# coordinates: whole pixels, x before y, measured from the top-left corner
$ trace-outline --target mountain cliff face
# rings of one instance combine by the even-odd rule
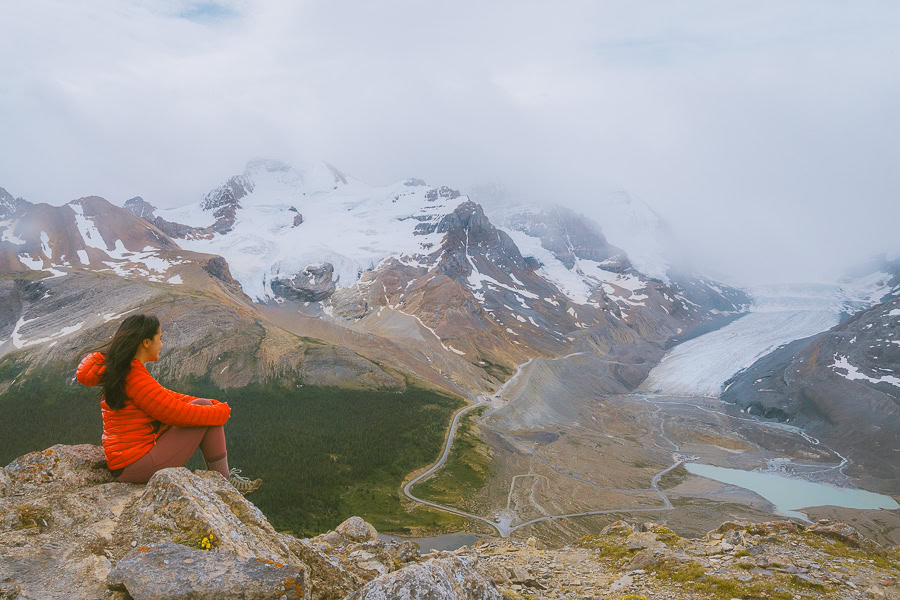
[[[690,302],[678,289],[649,278],[635,270],[621,251],[608,245],[597,227],[581,216],[568,212],[523,216],[518,223],[527,231],[497,229],[478,205],[466,199],[448,214],[419,223],[414,233],[424,239],[421,252],[393,257],[362,276],[359,284],[339,290],[325,306],[326,314],[354,328],[367,331],[399,331],[400,314],[414,319],[405,329],[434,347],[429,360],[471,372],[469,365],[484,372],[478,382],[489,390],[506,380],[518,364],[536,355],[557,356],[577,351],[609,352],[611,347],[650,343],[661,345],[670,337],[712,317],[717,312]],[[743,310],[749,301],[738,290],[731,291],[746,302],[730,306],[734,312]],[[651,351],[641,361],[652,364]],[[567,229],[575,230],[576,246]]]
[[[895,491],[900,485],[900,457],[890,458],[900,453],[900,276],[900,265],[888,266],[885,287],[888,291],[880,303],[854,314],[837,326],[819,335],[792,343],[765,357],[737,376],[727,386],[723,399],[753,414],[790,423],[806,430],[812,435],[852,450],[847,470],[873,489]]]

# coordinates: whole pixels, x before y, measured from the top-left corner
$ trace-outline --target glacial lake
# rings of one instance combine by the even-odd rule
[[[860,509],[887,509],[892,510],[900,508],[900,504],[889,496],[856,489],[843,488],[791,478],[767,472],[741,470],[694,463],[684,463],[685,467],[690,473],[753,491],[773,504],[779,514],[808,521],[807,516],[796,509],[827,505]]]
[[[379,533],[379,537],[383,542],[398,541],[396,542],[411,541],[419,545],[420,550],[423,554],[433,550],[450,551],[455,550],[463,546],[470,546],[480,538],[486,536],[478,536],[468,533],[455,533],[432,537],[423,538],[407,537]]]

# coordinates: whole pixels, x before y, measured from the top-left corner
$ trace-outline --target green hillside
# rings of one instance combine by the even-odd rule
[[[278,529],[308,536],[331,529],[351,515],[360,515],[381,530],[402,533],[413,527],[436,531],[463,527],[464,519],[422,507],[413,509],[400,499],[400,483],[408,473],[437,459],[452,415],[464,401],[409,384],[405,392],[348,390],[340,388],[307,386],[291,389],[272,384],[220,390],[207,378],[185,382],[161,382],[166,386],[188,394],[229,402],[233,412],[226,429],[230,467],[240,468],[244,476],[264,478],[264,487],[250,497]],[[71,381],[74,373],[61,367],[28,374],[0,396],[0,466],[21,455],[57,444],[100,443],[102,427],[99,405],[99,388],[87,388]],[[0,380],[15,378],[24,366],[9,355],[0,361]],[[186,466],[190,468],[204,468],[199,450]]]

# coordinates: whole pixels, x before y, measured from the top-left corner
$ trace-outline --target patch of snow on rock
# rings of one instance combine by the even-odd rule
[[[0,226],[2,233],[0,233],[0,241],[4,241],[9,242],[15,245],[24,245],[26,241],[20,238],[13,233],[13,221],[0,221]]]
[[[834,363],[829,367],[838,374],[851,381],[858,380],[868,381],[872,383],[887,383],[895,386],[900,387],[900,378],[886,375],[879,378],[875,378],[868,376],[863,373],[856,367],[849,363],[847,357],[839,357],[836,353],[834,356]],[[838,369],[847,370],[846,374],[837,372]]]
[[[71,203],[67,205],[75,212],[76,225],[86,246],[99,249],[107,252],[106,244],[95,225],[92,217],[85,217],[83,210],[83,206],[79,203]]]
[[[14,346],[18,349],[51,341],[57,338],[60,338],[80,330],[84,326],[84,321],[70,327],[64,327],[59,331],[48,336],[27,341],[18,333],[20,329],[24,324],[37,320],[35,319],[25,320],[23,315],[18,321],[11,336],[11,340]]]
[[[45,231],[41,231],[40,236],[42,251],[49,259],[53,260],[53,254],[52,249],[49,244],[49,236]]]
[[[18,257],[20,261],[27,267],[32,270],[43,270],[43,260],[38,260],[34,259],[28,255],[23,254],[19,254]]]

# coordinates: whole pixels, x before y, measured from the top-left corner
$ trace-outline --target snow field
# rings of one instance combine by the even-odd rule
[[[270,282],[277,277],[290,278],[312,264],[327,262],[333,264],[336,283],[340,289],[357,283],[362,272],[373,269],[390,256],[397,256],[405,265],[428,266],[415,257],[434,252],[440,246],[443,234],[413,235],[420,218],[449,213],[468,198],[463,196],[450,200],[442,198],[432,202],[425,199],[426,187],[410,187],[400,183],[378,187],[368,186],[352,180],[330,189],[323,174],[320,181],[311,183],[300,175],[293,176],[257,170],[247,174],[253,181],[254,191],[241,199],[236,221],[231,231],[208,240],[179,240],[179,244],[186,249],[222,255],[248,295],[259,301],[274,298]],[[214,220],[211,211],[202,211],[199,204],[157,213],[163,218],[196,226],[210,226]],[[289,210],[292,205],[303,217],[303,224],[293,227],[294,212]]]

